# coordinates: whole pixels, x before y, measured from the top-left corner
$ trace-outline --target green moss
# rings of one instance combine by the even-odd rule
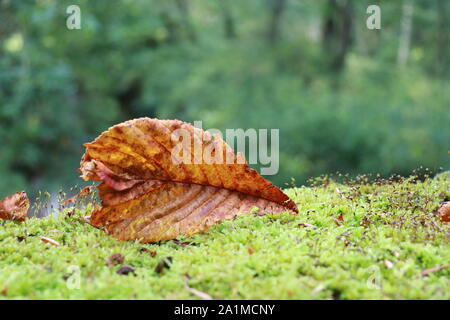
[[[188,239],[193,244],[185,245],[170,241],[157,244],[145,244],[116,241],[101,231],[93,228],[82,220],[83,212],[78,211],[70,217],[64,214],[57,217],[33,218],[24,223],[0,221],[0,298],[55,299],[198,299],[186,289],[185,284],[219,299],[450,299],[450,268],[444,269],[421,277],[422,270],[450,263],[448,227],[442,223],[434,213],[442,201],[450,197],[448,177],[420,182],[409,179],[399,182],[368,183],[343,185],[328,181],[321,186],[293,188],[286,191],[298,204],[301,213],[296,216],[285,213],[261,217],[246,215],[232,221],[226,221]],[[120,275],[115,272],[121,265],[109,266],[106,261],[114,253],[120,253],[126,258],[124,263],[135,268],[135,275]],[[81,273],[80,289],[70,289],[66,284],[74,279],[70,266],[77,266]],[[161,259],[168,256],[174,257],[171,268],[155,274],[154,268]],[[45,236],[60,242],[59,248],[41,241],[39,236]],[[301,222],[316,225],[317,229],[302,227]],[[342,223],[335,220],[341,213],[344,219]],[[151,257],[151,251],[157,251],[157,256]]]

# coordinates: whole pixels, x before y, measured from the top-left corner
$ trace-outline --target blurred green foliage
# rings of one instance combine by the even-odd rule
[[[187,121],[202,120],[204,128],[280,128],[280,172],[269,179],[280,185],[294,177],[300,183],[310,176],[337,171],[355,173],[372,172],[405,174],[422,165],[437,171],[438,167],[450,168],[450,98],[449,27],[450,5],[446,0],[362,1],[338,0],[248,0],[239,2],[228,0],[120,0],[115,1],[59,0],[0,0],[0,196],[22,189],[32,191],[40,188],[52,190],[79,182],[76,170],[83,151],[82,143],[89,141],[112,125],[127,119],[144,116],[164,118],[176,118]],[[381,30],[369,30],[366,26],[368,4],[379,4],[382,12]],[[68,30],[66,7],[75,3],[81,7],[81,30]],[[400,61],[398,51],[406,42],[407,61]],[[408,20],[406,7],[412,8],[412,18]]]

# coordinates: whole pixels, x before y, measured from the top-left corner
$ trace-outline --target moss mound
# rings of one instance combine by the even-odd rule
[[[435,213],[441,202],[450,198],[449,181],[447,176],[422,181],[412,178],[370,182],[363,177],[346,184],[340,184],[324,178],[315,186],[286,189],[287,193],[298,203],[300,214],[295,216],[286,213],[261,217],[250,215],[216,225],[206,232],[186,239],[149,244],[119,242],[84,222],[82,218],[84,210],[77,210],[70,217],[64,212],[55,217],[33,218],[24,223],[6,221],[0,222],[0,299],[199,299],[187,286],[208,294],[216,299],[450,299],[450,268],[445,268],[422,275],[423,270],[445,266],[450,260],[449,229]],[[53,246],[40,240],[41,235],[56,240],[61,246]],[[167,257],[173,258],[165,264],[160,262]]]

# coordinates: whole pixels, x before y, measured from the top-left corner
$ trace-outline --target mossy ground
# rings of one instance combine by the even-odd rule
[[[441,202],[450,197],[448,177],[420,182],[411,178],[400,182],[386,181],[378,183],[368,183],[363,180],[345,185],[326,180],[321,186],[294,188],[285,191],[298,203],[300,214],[296,216],[285,213],[260,217],[251,214],[218,224],[205,232],[182,240],[193,243],[188,245],[172,241],[150,244],[119,242],[84,222],[80,210],[70,217],[62,213],[59,217],[33,218],[24,223],[5,221],[0,223],[0,299],[198,299],[184,285],[204,292],[216,299],[450,299],[450,268],[443,269],[421,277],[422,270],[450,263],[449,231],[447,226],[439,220],[435,212]],[[115,272],[122,265],[108,266],[106,259],[118,252],[126,259],[123,263],[135,268],[135,274],[120,275]],[[67,279],[74,281],[72,265],[78,267],[81,273],[80,289],[69,289]],[[154,270],[159,261],[168,256],[174,258],[170,268],[158,274]],[[43,242],[38,236],[48,237],[60,242],[59,248]],[[310,223],[318,228],[304,227],[301,223]],[[158,252],[153,258],[151,251]],[[342,213],[343,221],[338,220]]]

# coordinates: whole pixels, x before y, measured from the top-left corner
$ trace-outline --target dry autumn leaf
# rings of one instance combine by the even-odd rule
[[[98,188],[103,207],[92,212],[90,222],[97,227],[104,227],[111,235],[120,240],[133,240],[138,239],[145,242],[173,239],[182,234],[189,235],[206,230],[210,226],[222,220],[249,213],[254,207],[258,207],[258,214],[275,213],[286,211],[297,214],[298,210],[293,201],[279,189],[248,166],[242,153],[234,154],[233,150],[220,138],[182,121],[141,118],[115,125],[100,135],[95,141],[85,144],[86,150],[80,165],[80,171],[84,180],[102,181]],[[211,161],[221,159],[226,161]]]
[[[438,211],[439,216],[441,220],[442,221],[446,223],[450,223],[450,202],[447,202],[442,205],[442,206]]]
[[[13,195],[2,200],[0,200],[0,219],[12,220],[19,221],[24,221],[27,217],[28,211],[30,207],[30,203],[26,193],[22,191],[23,192],[18,192]]]
[[[333,219],[336,225],[339,226],[343,224],[344,222],[344,216],[341,212],[338,217],[339,218],[335,218]]]

